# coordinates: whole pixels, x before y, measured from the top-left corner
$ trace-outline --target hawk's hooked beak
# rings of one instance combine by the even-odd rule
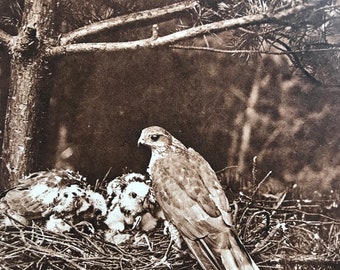
[[[146,142],[144,140],[141,136],[138,140],[137,145],[138,147]]]

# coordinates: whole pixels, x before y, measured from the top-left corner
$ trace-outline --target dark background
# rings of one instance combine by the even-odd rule
[[[248,60],[235,56],[205,52],[159,49],[141,51],[71,56],[55,59],[51,69],[51,94],[48,125],[45,138],[41,139],[41,170],[56,167],[71,168],[81,172],[92,182],[103,177],[110,170],[110,178],[127,171],[145,172],[150,155],[149,149],[136,147],[141,129],[151,125],[158,125],[165,128],[186,145],[194,148],[207,159],[216,171],[232,165],[238,165],[244,125],[250,121],[252,129],[249,147],[245,151],[245,167],[241,173],[251,180],[252,158],[258,154],[258,176],[259,180],[269,171],[273,171],[272,178],[276,185],[298,183],[307,193],[322,190],[327,192],[337,187],[339,156],[338,107],[339,95],[337,91],[314,86],[292,69],[285,57],[261,57]],[[249,120],[246,113],[250,94],[254,86],[260,85],[259,95],[255,108],[255,117]],[[4,66],[3,73],[5,79],[7,70]],[[6,79],[1,83],[6,86]]]

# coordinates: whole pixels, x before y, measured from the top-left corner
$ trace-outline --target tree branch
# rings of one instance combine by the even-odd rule
[[[299,57],[297,53],[292,50],[289,45],[282,41],[273,37],[268,36],[267,38],[272,41],[277,43],[284,47],[287,52],[287,54],[286,54],[290,60],[311,82],[315,84],[320,85],[323,83],[320,81],[311,74],[305,67],[301,62]]]
[[[301,5],[282,11],[270,16],[263,14],[250,15],[242,17],[212,23],[195,27],[154,39],[152,38],[134,41],[124,42],[102,43],[84,43],[64,45],[52,48],[46,52],[47,56],[51,56],[60,55],[68,53],[93,52],[103,51],[104,52],[128,50],[136,50],[142,48],[151,48],[161,46],[169,45],[179,41],[214,32],[218,32],[252,25],[256,25],[268,23],[274,23],[314,8],[318,7],[326,2],[325,0],[318,0],[308,4]]]
[[[13,38],[13,36],[12,36],[6,32],[0,29],[0,44],[2,44],[8,49],[10,48],[10,44]]]
[[[130,23],[134,23],[160,18],[166,16],[170,14],[174,14],[188,9],[192,9],[199,4],[196,0],[189,0],[191,1],[186,1],[167,6],[162,7],[140,12],[133,13],[105,20],[93,23],[77,29],[66,34],[62,36],[60,40],[60,44],[63,45],[69,44],[87,36],[95,34],[105,30],[112,29],[119,26],[126,25]]]
[[[178,45],[173,45],[170,47],[174,49],[185,50],[189,50],[206,51],[215,53],[230,54],[257,54],[278,55],[284,55],[297,53],[316,52],[329,52],[340,51],[340,49],[337,44],[333,45],[332,43],[329,48],[317,49],[292,50],[288,51],[282,51],[276,52],[278,51],[264,50],[258,50],[244,49],[246,50],[238,49],[233,50],[225,49],[219,49],[211,47],[192,46]]]

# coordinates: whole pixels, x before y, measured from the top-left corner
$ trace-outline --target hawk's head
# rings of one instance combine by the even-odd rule
[[[152,149],[159,149],[166,148],[171,145],[172,145],[172,135],[164,129],[160,127],[156,126],[152,126],[146,128],[142,130],[140,137],[138,141],[138,145],[142,144],[147,146],[151,148]]]
[[[120,200],[120,205],[121,209],[125,212],[129,212],[132,216],[134,216],[140,213],[144,210],[144,207],[148,207],[148,203],[147,198],[148,195],[150,190],[150,186],[145,183],[141,182],[132,182],[127,185],[127,186],[123,192],[122,192]]]

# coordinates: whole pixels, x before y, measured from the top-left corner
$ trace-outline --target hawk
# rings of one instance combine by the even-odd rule
[[[189,248],[203,269],[228,270],[235,269],[248,270],[259,269],[245,249],[238,237],[232,224],[232,218],[228,201],[215,173],[206,160],[192,148],[187,148],[162,127],[152,126],[142,130],[138,143],[149,147],[152,153],[148,169],[156,199],[163,210],[166,218],[176,227],[187,244]]]
[[[96,222],[101,216],[106,216],[107,212],[106,203],[104,197],[100,194],[95,192],[88,187],[85,178],[79,174],[69,170],[55,170],[43,171],[33,173],[19,180],[19,184],[15,187],[5,192],[0,201],[0,213],[4,217],[3,222],[4,226],[23,225],[31,225],[33,221],[43,224],[47,230],[58,232],[70,231],[71,227],[68,223],[75,225],[80,222]]]
[[[107,186],[108,204],[108,213],[105,221],[104,222],[110,230],[105,233],[105,240],[115,242],[116,235],[125,231],[129,227],[135,228],[140,222],[143,216],[149,208],[150,200],[149,202],[150,187],[147,183],[148,181],[145,176],[137,173],[129,173],[118,177],[109,182]]]

